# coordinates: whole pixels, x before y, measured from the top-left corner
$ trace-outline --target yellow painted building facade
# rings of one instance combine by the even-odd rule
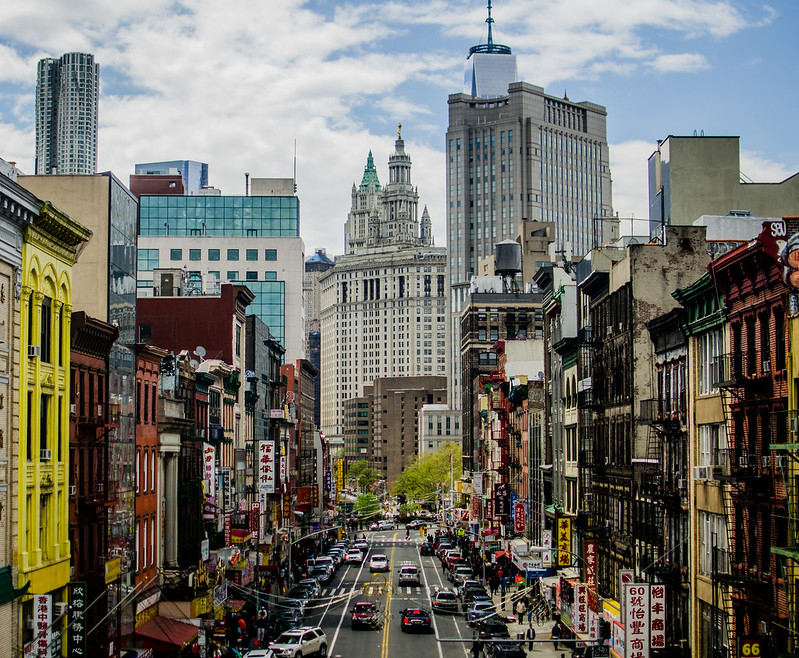
[[[81,248],[91,236],[92,232],[45,202],[39,215],[23,234],[20,344],[19,445],[19,466],[18,531],[16,553],[19,588],[30,582],[28,593],[23,599],[20,629],[23,645],[33,640],[33,631],[28,627],[33,615],[33,595],[50,594],[53,604],[67,601],[66,586],[70,578],[69,501],[70,324],[72,309],[71,271]]]

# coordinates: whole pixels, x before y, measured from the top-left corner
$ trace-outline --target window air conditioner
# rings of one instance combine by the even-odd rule
[[[771,466],[771,455],[761,456],[761,465],[763,469],[769,469]]]
[[[70,485],[69,488],[69,496],[72,497],[76,496],[76,485]]]
[[[677,480],[677,486],[679,490],[683,490],[687,489],[687,481],[685,478],[681,478]]]
[[[760,620],[759,625],[760,633],[764,636],[768,634],[768,625],[767,621],[763,620]]]
[[[40,452],[40,461],[50,461],[52,458],[52,450],[50,449],[41,449]]]
[[[795,434],[799,431],[799,418],[795,417],[791,417],[789,420],[789,429],[790,433]]]
[[[739,456],[739,468],[748,468],[749,466],[749,455]]]
[[[785,469],[787,466],[787,455],[777,455],[775,458],[775,467],[779,469]]]
[[[39,358],[41,355],[41,346],[37,345],[28,345],[28,358]]]
[[[58,602],[54,604],[54,617],[58,618],[68,613],[68,603],[64,602]]]
[[[762,372],[765,373],[770,373],[771,371],[771,366],[770,359],[767,359],[762,361]]]
[[[100,402],[97,406],[97,417],[102,417],[103,415],[104,405],[101,403]]]
[[[72,403],[74,404],[70,404],[70,414],[74,416],[75,414],[76,416],[76,404]]]

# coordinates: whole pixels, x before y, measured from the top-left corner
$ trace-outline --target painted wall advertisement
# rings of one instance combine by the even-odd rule
[[[571,520],[566,517],[560,517],[557,522],[557,535],[558,557],[558,566],[571,566]]]
[[[259,493],[264,494],[271,494],[275,493],[276,482],[275,463],[275,441],[260,441],[258,449],[259,451]]]

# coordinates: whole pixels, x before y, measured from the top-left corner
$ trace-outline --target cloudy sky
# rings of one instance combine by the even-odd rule
[[[368,151],[373,150],[381,181],[387,179],[387,159],[400,121],[422,202],[429,205],[437,244],[445,245],[444,141],[448,94],[460,91],[468,46],[486,41],[486,0],[352,0],[190,0],[28,0],[6,4],[0,24],[0,156],[33,174],[35,77],[37,59],[72,51],[93,52],[101,68],[99,170],[111,170],[125,183],[136,162],[191,158],[209,163],[210,183],[226,194],[244,193],[244,171],[255,177],[291,177],[296,141],[298,194],[301,200],[301,232],[309,255],[316,246],[340,254],[352,183],[360,180]],[[742,172],[753,181],[775,183],[799,171],[799,131],[795,123],[799,67],[794,44],[799,11],[796,0],[777,0],[768,4],[752,0],[494,0],[495,41],[511,46],[518,57],[519,77],[554,95],[595,102],[607,107],[614,208],[623,216],[646,217],[646,160],[659,140],[670,134],[740,135]]]

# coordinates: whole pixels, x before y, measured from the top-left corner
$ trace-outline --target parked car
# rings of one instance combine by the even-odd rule
[[[273,642],[269,643],[269,647],[274,653],[277,658],[283,657],[298,658],[315,654],[323,657],[327,655],[327,636],[320,627],[300,627],[285,632]]]
[[[321,594],[321,587],[319,584],[320,581],[315,577],[311,577],[299,581],[297,586],[305,586],[311,588],[312,598],[318,598]]]
[[[484,618],[494,616],[496,612],[493,602],[489,601],[478,601],[473,603],[472,603],[467,607],[465,615],[467,623],[470,627],[475,626],[476,622]]]
[[[378,612],[375,603],[368,601],[361,601],[356,602],[351,612],[351,623],[353,629],[365,626],[371,626]]]
[[[327,584],[331,581],[333,576],[331,570],[326,566],[321,564],[316,566],[311,570],[310,575],[319,583],[323,584]]]
[[[395,526],[394,522],[391,520],[385,519],[378,522],[379,528],[381,530],[393,530]]]
[[[370,524],[369,529],[371,531],[376,531],[380,529],[379,523],[378,522],[374,522]]]
[[[275,658],[274,652],[270,649],[252,649],[244,654],[243,658]]]
[[[435,592],[432,603],[433,611],[436,612],[458,612],[458,608],[459,606],[457,596],[451,590],[445,589],[440,589]]]
[[[485,648],[485,654],[486,658],[526,658],[527,655],[523,646],[519,644],[511,644],[489,643]]]
[[[485,590],[470,589],[465,592],[461,599],[462,607],[465,609],[472,604],[480,602],[491,602],[491,598]]]
[[[412,631],[432,632],[432,624],[430,614],[426,611],[420,608],[408,608],[399,612],[400,616],[401,629],[403,632]]]
[[[485,640],[495,638],[503,639],[510,638],[510,635],[506,623],[497,617],[487,617],[476,622],[475,626],[477,630],[478,637]]]
[[[301,622],[301,618],[297,609],[276,608],[270,612],[266,626],[266,640],[273,640],[286,631],[300,626]]]
[[[363,553],[358,548],[353,548],[348,550],[345,556],[345,563],[352,564],[362,564],[364,557]]]
[[[323,565],[329,567],[332,576],[334,574],[338,566],[335,560],[330,556],[321,556],[316,558],[314,566]]]
[[[382,554],[373,554],[370,559],[370,572],[381,572],[389,570],[389,564],[386,555]]]
[[[363,550],[367,550],[368,548],[368,544],[366,540],[364,539],[358,539],[352,544],[352,548],[357,549]]]
[[[459,586],[466,580],[472,578],[472,569],[465,565],[459,565],[450,570],[449,579],[455,586]]]

